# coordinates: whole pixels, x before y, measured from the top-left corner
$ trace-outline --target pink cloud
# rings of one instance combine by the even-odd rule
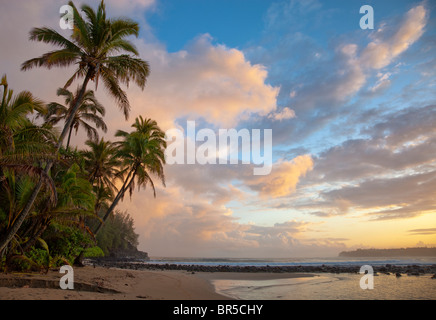
[[[280,161],[273,165],[272,171],[270,175],[248,177],[245,181],[248,187],[258,192],[261,197],[270,199],[289,195],[295,191],[300,178],[304,177],[306,173],[312,170],[314,164],[310,155],[305,155],[303,156],[299,156],[291,161]]]
[[[279,89],[266,84],[267,72],[263,66],[250,64],[241,51],[220,45],[214,45],[210,36],[204,35],[196,39],[183,50],[175,53],[168,53],[163,47],[138,41],[138,47],[143,58],[149,61],[152,67],[152,72],[145,92],[134,89],[128,91],[132,106],[140,113],[146,110],[147,116],[157,119],[167,129],[174,125],[173,121],[180,117],[188,117],[193,120],[202,117],[211,123],[226,128],[232,128],[241,120],[251,114],[265,115],[276,109],[276,101]]]
[[[390,64],[397,57],[405,51],[422,36],[427,20],[427,11],[423,5],[420,5],[409,10],[393,36],[384,39],[376,34],[373,42],[369,43],[362,53],[360,60],[366,68],[380,69]]]

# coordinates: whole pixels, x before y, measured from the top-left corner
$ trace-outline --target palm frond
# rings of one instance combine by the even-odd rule
[[[34,41],[44,42],[45,43],[50,44],[73,51],[80,52],[80,48],[63,36],[53,29],[44,27],[42,28],[33,28],[30,32],[29,40]]]
[[[134,58],[128,55],[122,55],[108,58],[106,63],[107,69],[111,70],[112,72],[120,81],[128,86],[130,81],[134,81],[141,89],[144,89],[147,79],[150,74],[150,67],[148,63],[140,59]]]
[[[22,64],[21,69],[22,71],[26,71],[36,67],[44,67],[48,69],[55,67],[68,67],[76,63],[79,56],[77,52],[66,49],[60,49],[62,50],[57,50],[46,53],[39,57],[28,60]]]
[[[51,203],[55,204],[57,201],[57,194],[56,187],[53,180],[45,172],[42,168],[37,167],[29,165],[10,164],[4,163],[0,165],[5,168],[19,172],[29,176],[33,178],[37,178],[42,179],[43,183],[47,186],[50,191],[50,197]]]
[[[69,5],[73,8],[74,28],[73,31],[72,38],[86,53],[90,53],[93,47],[92,38],[90,37],[90,33],[88,27],[86,23],[83,19],[80,13],[72,1],[69,1]]]
[[[104,83],[109,93],[116,101],[121,111],[123,112],[126,119],[126,121],[129,117],[131,107],[126,94],[121,88],[117,77],[111,70],[107,68],[102,66],[101,69],[101,75]]]

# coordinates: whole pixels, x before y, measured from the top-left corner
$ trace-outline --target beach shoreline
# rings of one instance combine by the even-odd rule
[[[319,273],[337,274],[346,273],[358,274],[363,265],[370,265],[375,273],[396,274],[407,274],[411,275],[436,274],[436,263],[403,263],[399,264],[387,263],[378,263],[374,264],[369,261],[356,261],[346,264],[339,262],[332,263],[298,264],[286,265],[288,264],[265,264],[261,265],[249,264],[229,264],[216,262],[212,264],[194,263],[156,263],[134,259],[93,258],[84,262],[88,265],[107,267],[115,267],[123,269],[136,270],[165,271],[180,271],[205,273],[203,272],[220,273],[263,273],[272,274],[276,273],[283,274],[308,273],[306,274]]]
[[[217,293],[213,285],[214,280],[228,279],[247,280],[269,280],[308,277],[313,277],[315,274],[287,273],[260,273],[202,272],[196,273],[177,270],[160,270],[156,271],[123,269],[110,267],[87,266],[79,268],[74,268],[74,280],[75,288],[71,290],[61,290],[59,283],[63,275],[56,270],[51,270],[47,274],[31,273],[0,273],[0,300],[232,300],[231,297]]]
[[[232,266],[218,265],[212,266],[138,263],[133,261],[110,261],[106,260],[94,261],[90,260],[85,267],[74,267],[74,290],[61,290],[60,285],[61,278],[65,275],[56,270],[51,270],[47,274],[33,273],[0,273],[0,300],[232,300],[238,297],[226,294],[216,284],[232,281],[242,283],[251,282],[253,286],[266,281],[278,281],[303,283],[316,281],[324,277],[332,279],[341,274],[347,274],[352,277],[358,277],[359,266],[322,265],[318,266]],[[375,273],[395,278],[403,276],[416,276],[428,278],[429,281],[436,281],[430,278],[436,271],[436,265],[384,265],[374,266]]]
[[[46,274],[32,273],[7,273],[0,274],[0,300],[226,300],[230,298],[216,294],[211,282],[186,272],[176,271],[148,271],[86,266],[74,269],[74,290],[62,290],[59,284],[61,279],[64,275],[54,270],[50,271]]]

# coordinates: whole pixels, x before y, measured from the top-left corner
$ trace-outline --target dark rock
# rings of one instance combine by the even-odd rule
[[[245,266],[223,265],[210,266],[204,265],[194,265],[160,264],[153,264],[140,259],[138,260],[128,258],[118,259],[110,258],[98,258],[90,259],[90,265],[94,264],[98,266],[140,270],[182,270],[192,274],[199,272],[236,272],[257,273],[261,272],[276,273],[293,273],[297,272],[306,273],[333,273],[337,274],[344,273],[359,273],[360,269],[360,265],[350,266],[331,265],[317,266],[304,266],[300,265],[296,266]],[[422,274],[436,274],[436,265],[430,266],[420,266],[416,268],[413,266],[401,266],[389,265],[389,268],[385,267],[374,267],[375,275],[377,275],[377,272],[388,274],[392,273],[399,277],[403,274],[417,275]]]

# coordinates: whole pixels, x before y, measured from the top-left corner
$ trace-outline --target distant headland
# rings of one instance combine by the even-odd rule
[[[344,251],[339,253],[339,257],[407,257],[436,257],[436,248],[417,247],[415,248],[409,248],[387,249],[358,249],[354,251]]]

